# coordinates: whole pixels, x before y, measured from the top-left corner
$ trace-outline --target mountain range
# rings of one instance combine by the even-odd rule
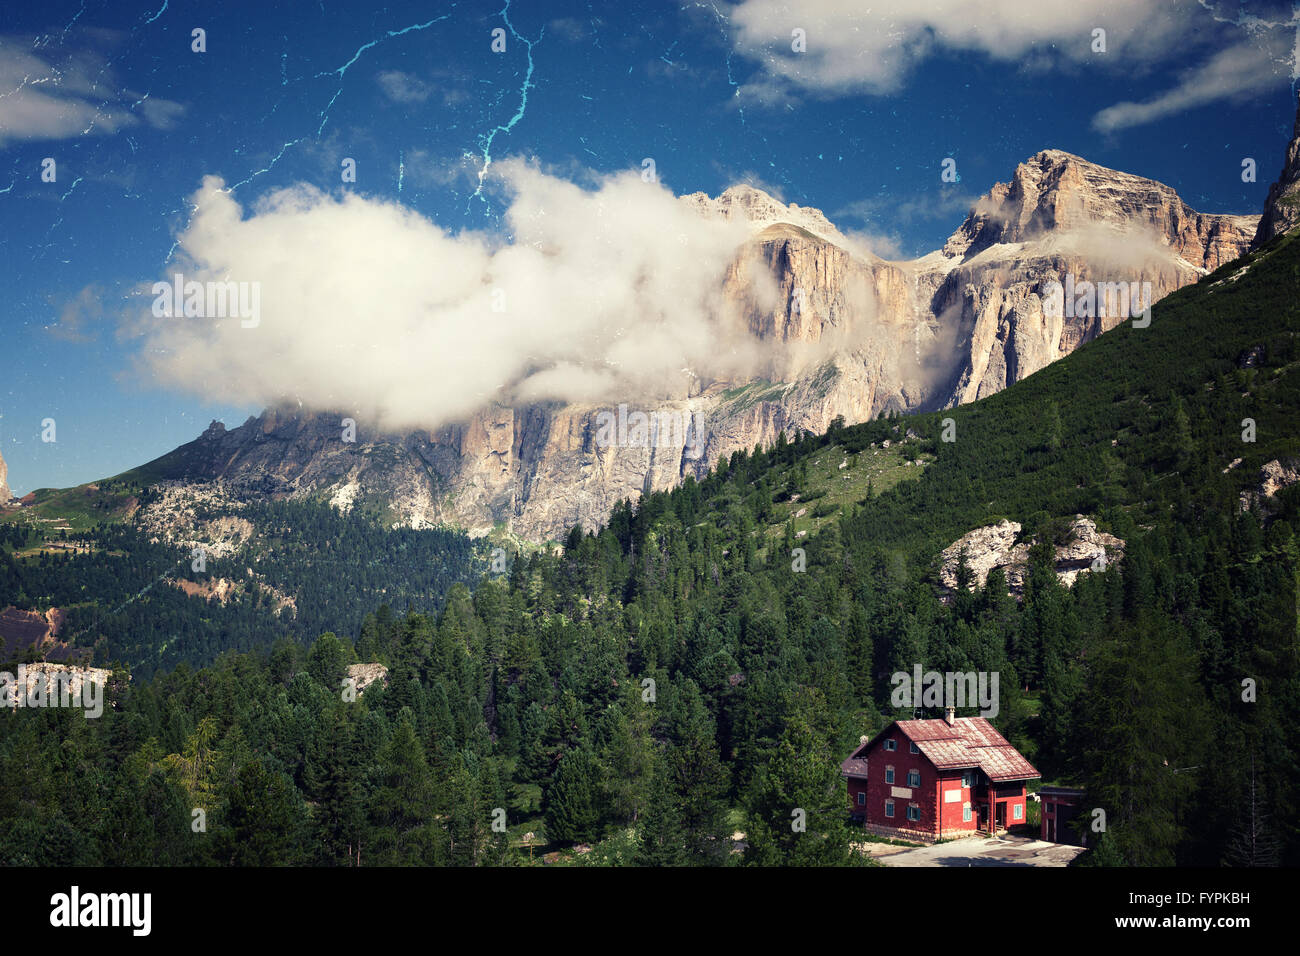
[[[1152,303],[1194,282],[1297,223],[1300,185],[1300,110],[1296,135],[1262,216],[1198,213],[1165,184],[1103,167],[1061,150],[1039,151],[983,196],[940,249],[907,262],[882,259],[813,208],[784,203],[752,185],[733,186],[714,199],[700,192],[680,198],[702,216],[745,220],[750,232],[723,280],[725,296],[764,358],[758,376],[739,380],[697,380],[685,397],[629,396],[622,404],[490,404],[464,422],[435,429],[381,434],[358,422],[349,436],[347,409],[270,408],[232,429],[216,421],[197,439],[144,466],[143,473],[167,487],[205,485],[205,494],[237,502],[263,496],[324,499],[342,510],[366,506],[389,523],[411,527],[451,526],[531,541],[557,539],[575,525],[593,529],[622,500],[677,486],[689,474],[701,479],[719,458],[805,431],[823,433],[837,418],[850,425],[886,414],[946,409],[994,394],[1086,344]],[[601,415],[631,420],[614,441],[601,440]],[[635,430],[638,412],[649,422],[681,421],[688,427]],[[1100,293],[1095,303],[1073,298],[1092,283]],[[1053,304],[1051,289],[1063,287],[1071,302]],[[1115,295],[1121,288],[1133,294],[1127,305]],[[151,507],[168,508],[166,495]]]

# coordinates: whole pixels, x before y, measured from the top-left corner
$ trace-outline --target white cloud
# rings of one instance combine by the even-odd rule
[[[356,413],[391,428],[430,428],[466,417],[490,401],[606,401],[685,396],[704,379],[751,368],[754,344],[721,296],[727,268],[748,233],[745,223],[704,219],[660,185],[643,183],[636,172],[612,175],[588,190],[515,159],[493,164],[493,173],[511,194],[506,220],[512,241],[470,232],[451,235],[406,207],[350,194],[338,199],[306,185],[280,191],[263,200],[250,215],[210,176],[192,199],[197,210],[179,239],[177,268],[187,279],[260,282],[260,325],[244,329],[238,319],[154,318],[145,307],[134,319],[143,371],[161,386],[185,389],[213,400],[267,404],[297,400],[309,407]],[[497,289],[505,294],[505,312],[492,310]]]
[[[379,73],[377,79],[384,93],[395,102],[402,104],[424,102],[429,98],[432,92],[431,85],[411,74],[393,70]]]
[[[1288,40],[1279,33],[1269,38],[1275,48],[1272,55],[1264,51],[1255,43],[1243,42],[1222,51],[1200,66],[1185,72],[1180,82],[1173,88],[1143,102],[1122,102],[1103,109],[1094,116],[1092,126],[1102,132],[1111,132],[1152,122],[1206,104],[1261,93],[1278,83],[1285,75],[1277,64]]]
[[[84,135],[107,135],[144,122],[157,128],[170,128],[184,111],[180,103],[136,94],[113,86],[112,71],[100,55],[87,52],[53,52],[43,46],[40,55],[32,51],[31,38],[0,37],[0,126],[0,147],[11,141],[64,139]]]
[[[1149,122],[1183,109],[1254,94],[1280,81],[1288,73],[1300,76],[1300,11],[1274,3],[1276,17],[1243,13],[1233,4],[1223,4],[1224,13],[1207,0],[1036,0],[923,0],[865,6],[834,0],[808,0],[796,6],[784,0],[741,0],[732,10],[734,49],[761,66],[741,88],[737,102],[782,107],[799,95],[832,96],[854,93],[890,94],[900,90],[910,73],[938,51],[978,54],[1028,72],[1084,64],[1132,74],[1186,61],[1194,50],[1217,40],[1221,49],[1206,62],[1186,72],[1180,83],[1148,101],[1118,103],[1098,113],[1093,125],[1100,130],[1113,130]],[[793,53],[791,34],[796,27],[806,32],[806,52]],[[1105,29],[1105,53],[1093,52],[1093,30]]]
[[[1014,62],[1053,46],[1057,59],[1078,61],[1092,59],[1092,29],[1100,27],[1107,31],[1107,56],[1120,61],[1165,52],[1186,27],[1168,0],[1038,0],[1027,10],[1025,0],[909,0],[904,4],[849,5],[839,0],[809,0],[793,7],[785,0],[743,0],[732,10],[735,49],[762,64],[763,70],[752,86],[771,95],[773,88],[797,88],[809,93],[895,92],[909,72],[939,48],[980,53],[998,61]],[[806,31],[806,53],[793,53],[791,35],[796,28]]]

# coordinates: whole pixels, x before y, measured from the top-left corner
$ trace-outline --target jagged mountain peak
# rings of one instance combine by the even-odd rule
[[[1298,97],[1293,137],[1289,145],[1281,174],[1270,188],[1263,212],[1251,248],[1256,249],[1276,236],[1289,231],[1300,222],[1300,97]]]
[[[761,189],[747,184],[737,184],[727,188],[715,199],[701,191],[681,198],[703,215],[731,220],[738,216],[747,221],[753,235],[759,235],[773,225],[786,224],[803,229],[824,240],[846,247],[849,241],[819,208],[802,207],[795,203],[785,204]]]
[[[1060,149],[1045,149],[1018,165],[1010,182],[998,183],[977,202],[964,222],[944,245],[944,256],[970,260],[992,246],[1028,242],[1052,234],[1104,228],[1127,234],[1146,232],[1169,246],[1172,255],[1205,273],[1240,255],[1237,233],[1253,231],[1258,217],[1199,213],[1182,200],[1174,189],[1155,180],[1105,167]]]

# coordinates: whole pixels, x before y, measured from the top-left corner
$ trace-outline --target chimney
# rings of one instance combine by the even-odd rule
[[[945,714],[944,719],[947,724],[951,726],[955,724],[955,707],[951,706],[945,707]]]

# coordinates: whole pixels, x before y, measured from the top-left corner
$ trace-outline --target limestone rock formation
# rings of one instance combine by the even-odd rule
[[[959,566],[963,556],[971,575],[969,590],[984,586],[991,571],[1000,567],[1006,576],[1009,592],[1018,598],[1023,594],[1028,571],[1028,555],[1036,540],[1017,542],[1022,527],[1019,523],[1004,519],[999,523],[974,529],[941,551],[939,575],[947,601],[959,586]],[[1095,523],[1084,515],[1076,515],[1061,542],[1055,545],[1054,566],[1059,582],[1070,587],[1081,573],[1102,569],[1122,559],[1126,543],[1117,537],[1097,530]]]
[[[4,460],[2,455],[0,455],[0,506],[4,506],[9,504],[13,496],[7,482],[7,465]]]
[[[359,697],[366,688],[377,681],[383,686],[387,685],[388,667],[380,663],[359,663],[347,665],[347,677],[355,682],[356,691]]]
[[[1278,235],[1288,232],[1300,222],[1300,101],[1298,101],[1293,137],[1287,151],[1282,172],[1277,180],[1271,186],[1252,246],[1257,248]]]
[[[1019,523],[1004,519],[999,523],[974,529],[941,551],[940,581],[947,590],[954,591],[959,587],[959,566],[963,556],[971,577],[970,588],[983,587],[990,572],[996,568],[1007,568],[1012,564],[1016,541],[1020,534],[1022,527]]]
[[[13,709],[23,706],[49,706],[59,706],[70,700],[78,707],[83,699],[83,687],[88,681],[96,684],[101,689],[84,699],[88,702],[96,698],[102,700],[103,689],[109,686],[113,672],[109,669],[45,662],[38,662],[19,665],[17,674],[0,683],[0,703]]]
[[[1047,149],[1019,166],[1010,183],[998,184],[977,203],[972,213],[938,253],[917,261],[937,288],[929,308],[956,344],[951,376],[935,398],[944,407],[977,400],[1016,382],[1070,352],[1167,295],[1246,253],[1259,218],[1251,216],[1209,215],[1195,212],[1164,184],[1102,167],[1063,151]],[[1045,301],[1053,282],[1072,290],[1094,285],[1094,303],[1058,302],[1055,311]]]
[[[427,431],[380,435],[358,420],[355,442],[344,439],[345,410],[274,408],[230,431],[216,421],[196,440],[160,460],[163,473],[180,482],[212,482],[227,496],[317,496],[342,509],[368,507],[411,527],[451,524],[481,535],[499,527],[531,540],[560,539],[574,524],[592,529],[622,499],[676,486],[689,474],[701,478],[719,458],[803,429],[823,433],[837,416],[852,425],[887,411],[929,411],[985,397],[1029,375],[1120,323],[1126,314],[1083,309],[1054,312],[1044,301],[1053,281],[1149,283],[1153,302],[1245,252],[1259,217],[1202,215],[1186,205],[1169,186],[1102,167],[1058,150],[1035,155],[983,198],[942,249],[910,262],[885,261],[846,236],[818,210],[781,202],[753,186],[734,186],[713,199],[699,192],[680,199],[702,215],[746,220],[750,233],[723,280],[726,298],[761,359],[738,380],[698,380],[686,396],[628,396],[629,413],[691,424],[689,429],[661,427],[654,441],[601,441],[600,420],[623,404],[489,404],[464,421]]]
[[[1256,505],[1267,506],[1269,499],[1283,489],[1300,482],[1300,461],[1292,459],[1283,460],[1275,459],[1266,463],[1261,469],[1257,486],[1247,490],[1240,495],[1240,507],[1243,512]]]

